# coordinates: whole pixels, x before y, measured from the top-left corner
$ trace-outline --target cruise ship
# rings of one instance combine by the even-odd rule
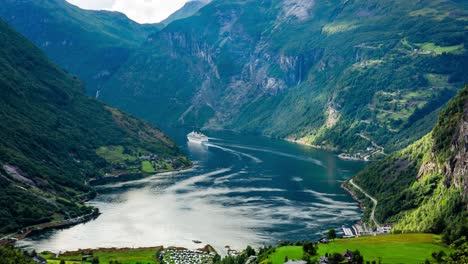
[[[187,137],[190,143],[191,142],[201,144],[205,142],[208,142],[208,138],[207,136],[203,134],[198,132],[193,131],[187,135]]]

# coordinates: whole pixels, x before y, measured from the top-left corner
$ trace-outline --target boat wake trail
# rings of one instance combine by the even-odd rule
[[[316,159],[309,157],[302,156],[298,155],[295,155],[277,151],[272,150],[263,148],[259,148],[249,147],[241,145],[229,144],[220,144],[218,145],[242,149],[256,151],[274,154],[276,155],[290,158],[303,161],[312,162],[319,166],[323,167],[327,167],[320,161]]]
[[[249,158],[255,162],[256,163],[261,163],[262,161],[262,160],[252,155],[245,153],[241,152],[228,148],[213,144],[209,143],[204,143],[205,146],[217,148],[222,150],[233,154],[237,156],[243,156]]]
[[[210,177],[217,175],[218,175],[231,171],[231,168],[224,168],[222,169],[221,169],[206,173],[195,176],[189,178],[179,182],[174,185],[167,188],[166,191],[172,191],[170,192],[186,189],[196,183],[207,181]]]

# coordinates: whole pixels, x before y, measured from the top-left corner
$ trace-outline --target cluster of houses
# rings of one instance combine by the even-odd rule
[[[357,152],[352,154],[344,153],[339,154],[338,157],[344,160],[352,160],[369,161],[371,157],[380,153],[381,151],[382,153],[382,149],[378,149],[374,147],[367,147],[366,150],[360,151],[362,152]]]
[[[163,264],[212,264],[215,253],[213,252],[208,253],[208,252],[197,250],[180,249],[174,248],[169,248],[160,252],[158,257],[161,259]]]
[[[145,161],[156,161],[156,162],[161,160],[161,159],[158,155],[151,153],[147,155],[141,155],[140,158],[139,156],[140,160]]]
[[[383,226],[379,226],[375,231],[369,226],[365,224],[359,223],[357,223],[351,227],[347,227],[343,226],[342,229],[344,235],[342,236],[345,238],[357,237],[362,236],[378,235],[387,234],[391,232],[392,226],[391,224],[387,224]]]
[[[353,259],[353,252],[346,250],[342,255],[343,259],[347,261],[349,262],[347,263],[351,263]],[[329,259],[327,254],[326,256],[321,256],[319,262],[319,264],[327,264],[329,263]]]
[[[155,170],[165,169],[167,165],[168,164],[172,166],[174,165],[174,160],[168,158],[164,159],[155,154],[150,153],[150,154],[138,156],[141,161],[147,161],[151,163]]]

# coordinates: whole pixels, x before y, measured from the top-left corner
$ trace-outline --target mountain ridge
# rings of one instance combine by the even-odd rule
[[[460,70],[467,67],[463,16],[466,12],[466,4],[452,1],[442,4],[434,0],[421,3],[398,2],[397,6],[379,1],[335,1],[331,2],[317,1],[310,5],[305,1],[268,1],[264,2],[242,1],[233,2],[215,1],[201,9],[198,15],[174,22],[152,36],[109,81],[102,91],[102,99],[154,122],[170,123],[236,130],[301,141],[310,144],[339,149],[353,153],[365,150],[373,145],[358,134],[364,135],[382,146],[390,148],[400,143],[402,133],[410,137],[409,142],[429,132],[435,119],[425,119],[428,114],[436,115],[438,109],[446,103],[467,80],[466,72]],[[159,105],[158,112],[147,112],[155,102]],[[423,124],[421,133],[412,126],[419,121]],[[431,23],[438,23],[438,30],[428,27]],[[417,31],[425,31],[424,36]]]
[[[46,53],[52,60],[63,68],[84,80],[89,94],[95,95],[101,84],[112,75],[136,48],[144,41],[150,33],[158,30],[163,26],[156,24],[149,24],[141,25],[131,20],[121,13],[110,11],[83,10],[69,3],[65,0],[39,0],[35,1],[21,0],[5,0],[0,7],[0,16],[18,31],[26,36]]]
[[[186,18],[196,14],[201,8],[208,4],[212,0],[191,0],[184,4],[184,6],[178,10],[162,21],[159,23],[166,25],[166,26],[174,21]]]
[[[212,129],[228,129],[286,139],[330,149],[337,149],[356,158],[368,157],[375,160],[380,155],[375,146],[380,146],[389,152],[402,148],[429,132],[435,122],[438,111],[468,80],[466,69],[468,37],[464,31],[468,6],[462,1],[444,1],[426,0],[418,2],[399,1],[392,3],[379,0],[365,1],[306,1],[302,0],[234,1],[217,0],[205,5],[194,15],[174,21],[163,28],[154,28],[153,34],[138,27],[143,37],[136,37],[135,47],[114,50],[111,54],[124,54],[113,60],[114,56],[89,56],[87,51],[74,51],[76,56],[90,59],[94,66],[82,73],[83,67],[77,64],[73,72],[85,80],[89,93],[94,95],[97,90],[101,100],[155,123],[202,127]],[[11,24],[33,40],[38,33],[24,28],[24,18]],[[10,0],[0,15],[9,18],[20,10]],[[41,31],[46,36],[67,36],[48,30]],[[99,50],[101,40],[88,43],[95,49]],[[60,6],[60,0],[47,0],[51,5]],[[27,18],[40,24],[41,16]],[[119,35],[132,35],[123,28]],[[60,65],[74,64],[73,60]],[[33,11],[38,6],[29,6]]]

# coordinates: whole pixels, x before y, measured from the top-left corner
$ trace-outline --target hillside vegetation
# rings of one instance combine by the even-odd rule
[[[63,0],[20,1],[10,0],[0,7],[0,15],[44,50],[61,65],[84,78],[91,93],[100,90],[100,99],[153,122],[163,124],[192,125],[210,128],[225,128],[283,138],[329,148],[336,148],[352,153],[380,153],[383,146],[387,153],[403,148],[429,132],[435,123],[438,111],[468,80],[467,27],[468,3],[458,0],[387,1],[381,0],[269,0],[265,1],[247,0],[215,0],[204,6],[198,2],[189,3],[172,17],[183,13],[185,18],[167,23],[163,30],[148,30],[148,26],[134,24],[123,16],[114,13],[85,11],[72,7]]]
[[[95,95],[100,86],[125,62],[130,55],[141,43],[145,41],[148,35],[160,29],[161,25],[141,25],[129,19],[119,12],[83,10],[69,3],[65,0],[3,0],[0,6],[0,17],[42,49],[52,60],[66,70],[76,75],[86,82],[89,94]]]
[[[0,23],[0,118],[0,235],[27,226],[50,221],[74,217],[91,212],[91,208],[85,206],[80,202],[93,195],[92,189],[85,184],[86,180],[111,173],[116,169],[124,170],[132,167],[130,162],[114,163],[98,152],[99,148],[119,146],[125,154],[134,158],[140,164],[138,157],[142,155],[155,154],[164,159],[171,159],[179,168],[190,164],[173,142],[158,130],[147,123],[86,97],[81,82],[49,62],[39,49],[0,20]]]
[[[389,222],[394,223],[394,232],[428,232],[443,233],[445,242],[453,242],[457,239],[468,236],[468,163],[468,87],[465,86],[440,114],[437,123],[432,132],[410,146],[368,166],[354,178],[354,182],[363,188],[378,200],[378,204],[375,216],[381,223]]]
[[[422,263],[426,260],[432,259],[431,253],[443,251],[448,255],[454,250],[441,244],[438,237],[431,234],[401,234],[397,235],[371,236],[348,239],[338,239],[328,244],[319,244],[317,251],[318,255],[311,257],[312,261],[316,261],[319,257],[328,254],[339,253],[341,254],[348,250],[352,251],[359,250],[363,257],[365,262],[386,263],[390,264],[403,263],[408,264],[412,263],[417,264]],[[302,246],[282,246],[275,249],[262,263],[283,264],[286,257],[291,260],[302,260],[304,255],[304,251]]]
[[[435,123],[437,112],[468,80],[467,67],[467,3],[463,1],[439,1],[435,0],[413,1],[349,0],[319,1],[283,0],[258,1],[246,0],[238,1],[216,0],[204,7],[194,16],[174,22],[152,36],[106,84],[101,92],[103,100],[155,122],[204,126],[210,128],[227,128],[295,140],[306,143],[356,152],[381,145],[389,152],[406,146],[429,132]]]

